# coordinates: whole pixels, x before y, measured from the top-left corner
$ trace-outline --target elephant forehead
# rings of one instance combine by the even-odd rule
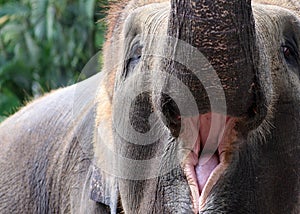
[[[297,1],[285,0],[255,0],[254,3],[254,4],[257,3],[273,6],[279,6],[287,9],[291,11],[295,11],[299,16],[299,9],[296,3],[297,3]]]
[[[285,24],[286,21],[290,21],[294,22],[297,17],[297,11],[295,7],[294,9],[296,10],[292,10],[288,8],[283,5],[273,5],[257,3],[253,3],[253,11],[256,22],[266,21],[271,23],[270,21],[271,21],[275,24],[281,24],[281,23]]]
[[[141,8],[145,6],[152,5],[151,8],[156,2],[157,6],[160,3],[167,2],[165,3],[170,4],[170,1],[164,0],[136,0],[138,1],[132,0],[119,0],[121,1],[116,1],[110,5],[110,8],[108,14],[107,20],[109,20],[107,32],[107,40],[110,40],[120,33],[121,30],[124,25],[124,20],[125,20],[137,9]],[[147,12],[147,10],[144,11]]]
[[[130,33],[139,34],[139,33],[148,34],[157,34],[164,33],[166,32],[161,32],[160,27],[163,26],[166,28],[169,18],[170,7],[170,3],[168,2],[164,2],[166,3],[154,3],[138,8],[135,9],[126,19],[124,29],[124,35],[125,37],[130,35]]]

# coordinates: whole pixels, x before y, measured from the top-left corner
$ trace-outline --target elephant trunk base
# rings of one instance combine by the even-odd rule
[[[184,148],[190,147],[191,148],[189,153],[183,161],[182,166],[190,187],[195,214],[204,207],[207,198],[212,188],[217,182],[228,166],[232,152],[238,140],[238,133],[235,128],[240,118],[230,117],[217,113],[209,113],[198,116],[181,119],[183,130],[178,139],[184,144]]]

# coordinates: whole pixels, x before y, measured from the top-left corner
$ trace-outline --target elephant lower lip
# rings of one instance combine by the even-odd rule
[[[197,139],[194,145],[193,151],[187,156],[182,165],[190,187],[191,191],[194,209],[196,213],[204,207],[207,198],[212,188],[226,169],[229,161],[229,156],[233,148],[232,143],[237,140],[237,133],[235,130],[235,125],[238,119],[236,118],[230,117],[216,113],[209,113],[196,117],[183,119],[184,123],[190,124],[188,128],[191,129],[191,124],[194,124],[193,129],[194,131],[187,131],[187,133],[183,134],[182,141],[184,142],[186,137],[191,135],[197,130],[199,130],[197,134]]]

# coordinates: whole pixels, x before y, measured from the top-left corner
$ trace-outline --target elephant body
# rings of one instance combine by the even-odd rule
[[[30,103],[0,124],[0,213],[185,213],[300,213],[300,140],[300,14],[296,4],[286,0],[248,0],[216,1],[172,0],[134,0],[117,2],[110,8],[107,38],[105,45],[103,71],[82,82],[50,93]],[[207,165],[192,163],[196,154],[197,163],[201,151],[205,151],[206,146],[215,150],[210,153],[212,159],[207,159]],[[203,166],[211,166],[216,158],[214,169],[202,185]],[[218,144],[215,148],[209,147],[210,129],[219,128],[214,135]],[[215,80],[211,68],[218,75]]]
[[[6,128],[1,128],[1,143],[2,147],[0,165],[2,175],[0,179],[1,186],[0,209],[0,213],[103,213],[100,208],[81,210],[85,204],[85,199],[88,204],[89,195],[85,196],[84,192],[85,186],[89,187],[88,174],[91,174],[92,144],[88,144],[83,142],[92,142],[93,138],[93,131],[95,116],[95,106],[92,99],[88,97],[84,101],[84,107],[79,112],[74,111],[74,98],[76,95],[81,96],[86,96],[86,93],[91,94],[95,88],[88,88],[93,79],[79,85],[73,86],[56,91],[41,98],[28,105],[12,117],[6,120],[1,126]],[[79,86],[82,90],[77,93]],[[43,130],[42,132],[36,130]]]

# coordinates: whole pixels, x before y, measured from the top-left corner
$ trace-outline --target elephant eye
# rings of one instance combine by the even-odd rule
[[[285,46],[284,48],[283,46],[283,51],[285,58],[290,58],[292,56],[292,52],[290,48]]]
[[[297,52],[296,48],[292,47],[294,46],[290,44],[287,44],[282,46],[282,52],[284,57],[288,64],[294,65],[297,64],[299,56],[298,52]]]
[[[135,44],[132,49],[128,61],[127,59],[124,75],[125,78],[131,73],[139,62],[141,58],[142,54],[142,51],[143,47],[139,44]]]

